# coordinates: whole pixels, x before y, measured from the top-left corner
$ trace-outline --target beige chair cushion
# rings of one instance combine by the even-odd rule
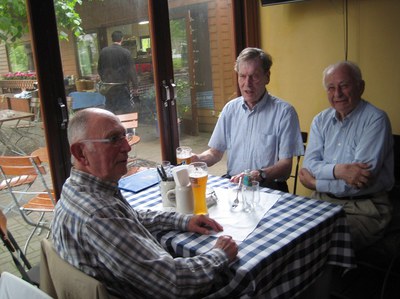
[[[40,281],[40,288],[52,297],[60,299],[70,298],[79,299],[77,298],[88,299],[110,299],[115,297],[109,295],[104,285],[92,277],[86,274],[68,263],[61,258],[59,256],[54,249],[51,242],[44,238],[41,243]]]

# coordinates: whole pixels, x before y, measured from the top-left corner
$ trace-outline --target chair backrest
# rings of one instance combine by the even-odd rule
[[[68,95],[72,98],[72,110],[77,110],[86,108],[91,107],[103,107],[105,104],[105,97],[101,94],[97,92],[73,92]]]
[[[135,131],[138,126],[138,113],[136,112],[132,112],[134,113],[121,114],[116,116],[120,119],[120,120],[123,126],[129,131],[130,128],[135,134]]]
[[[62,259],[57,253],[49,240],[43,239],[41,242],[41,253],[40,276],[40,289],[44,291],[51,296],[58,299],[71,298],[99,299],[103,299],[114,298],[109,295],[104,285],[92,277],[79,270]]]
[[[296,194],[297,190],[297,185],[299,168],[300,160],[301,156],[297,156],[296,158],[296,162],[295,171],[293,175],[290,176],[293,178],[294,178],[293,190],[293,194],[297,195]],[[305,150],[308,137],[308,133],[306,132],[301,132],[302,139],[304,146],[304,150]]]
[[[45,169],[43,165],[41,165],[41,159],[37,156],[0,156],[0,166],[4,175],[8,176],[23,175],[32,175],[37,174],[37,170],[42,174],[46,173]],[[36,169],[35,165],[37,165],[37,169]]]
[[[47,203],[51,200],[51,207],[47,204],[48,209],[53,209],[56,203],[53,191],[49,188],[44,176],[46,173],[45,167],[41,163],[39,156],[0,156],[0,175],[5,183],[10,194],[21,215],[27,223],[36,226],[28,218],[26,214],[21,209],[21,200],[23,195],[37,195],[38,200],[35,207],[29,210],[43,210],[45,201]],[[14,184],[14,180],[31,176],[36,175],[44,189],[39,191],[33,191],[29,189],[35,181],[28,184],[28,188],[21,190],[14,188],[19,185]],[[42,228],[42,225],[37,226]],[[25,207],[28,204],[24,204]]]
[[[18,277],[10,273],[6,272],[2,272],[0,279],[0,298],[5,299],[25,298],[34,299],[49,299],[53,298],[38,288]]]

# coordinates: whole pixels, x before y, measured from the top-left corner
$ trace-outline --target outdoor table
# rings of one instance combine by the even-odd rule
[[[271,189],[263,188],[263,192],[277,194],[281,196],[271,209],[265,213],[255,230],[239,245],[238,259],[229,265],[230,282],[215,293],[209,295],[207,298],[255,297],[268,298],[293,298],[311,286],[329,265],[333,265],[345,268],[351,268],[355,267],[354,253],[351,244],[351,239],[344,211],[340,206]],[[189,257],[209,250],[214,246],[217,237],[212,235],[202,235],[189,232],[165,231],[160,231],[154,235],[173,256]],[[137,193],[123,192],[130,205],[136,209],[153,209],[162,202],[158,184]],[[207,187],[220,187],[227,188],[229,184],[228,179],[210,175],[208,179]]]
[[[25,155],[26,153],[15,143],[11,142],[11,135],[7,134],[4,129],[3,124],[9,121],[18,121],[10,128],[19,134],[19,135],[24,136],[18,129],[19,124],[22,119],[26,119],[31,120],[35,115],[31,113],[13,110],[6,109],[4,110],[0,110],[0,141],[5,147],[2,153],[4,156],[6,149],[10,149],[11,151],[20,155]]]

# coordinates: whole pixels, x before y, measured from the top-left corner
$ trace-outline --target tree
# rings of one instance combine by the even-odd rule
[[[28,33],[28,25],[25,0],[0,0],[0,42],[14,42],[19,39],[25,34]],[[68,34],[64,31],[71,30],[75,36],[80,36],[83,32],[81,25],[81,19],[79,15],[75,10],[77,4],[82,5],[82,0],[54,0],[60,39],[68,39]]]

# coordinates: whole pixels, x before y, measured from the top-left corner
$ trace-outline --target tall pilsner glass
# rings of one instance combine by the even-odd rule
[[[194,203],[194,207],[193,214],[208,214],[207,204],[206,199],[206,188],[208,176],[208,170],[206,162],[194,162],[190,164],[188,170],[192,188]]]

